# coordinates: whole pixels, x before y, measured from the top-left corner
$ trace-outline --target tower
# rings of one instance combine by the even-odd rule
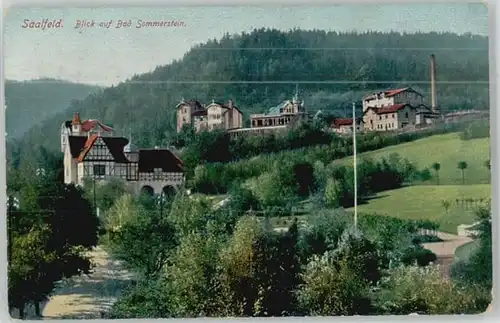
[[[82,129],[81,128],[82,124],[79,113],[77,112],[76,112],[73,118],[71,123],[72,127],[72,134],[75,135],[80,135]]]

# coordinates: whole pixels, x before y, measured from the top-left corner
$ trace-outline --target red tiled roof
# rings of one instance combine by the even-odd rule
[[[78,157],[78,162],[82,162],[92,147],[96,140],[97,140],[98,137],[99,136],[94,134],[89,137],[88,138],[85,143],[83,149],[80,153]]]
[[[404,87],[406,88],[391,89],[379,92],[376,93],[382,93],[386,96],[384,97],[391,97],[402,92],[404,92],[410,90],[420,95],[421,94],[415,91],[412,88],[408,87]],[[369,99],[374,98],[376,94],[365,96],[364,99]]]
[[[378,108],[370,108],[374,110],[376,114],[383,114],[390,113],[394,113],[402,109],[406,106],[409,106],[409,104],[408,104],[402,103],[404,104],[398,104],[390,106]]]
[[[405,88],[396,89],[385,91],[384,93],[386,97],[388,97],[393,96],[397,94],[405,91],[409,89],[409,87],[407,87]]]
[[[334,125],[338,127],[339,126],[348,125],[352,125],[352,118],[343,118],[341,119],[335,119],[333,123]]]
[[[110,132],[114,129],[101,123],[100,121],[96,120],[89,119],[80,124],[82,124],[82,131],[88,132],[89,131],[93,129],[97,126],[98,126],[103,130],[107,132]]]
[[[341,126],[348,126],[352,125],[352,118],[338,118],[333,121],[333,127],[337,128]],[[357,118],[357,121],[358,123],[362,121],[360,118]]]

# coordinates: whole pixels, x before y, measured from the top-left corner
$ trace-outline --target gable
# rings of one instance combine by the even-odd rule
[[[126,138],[118,137],[101,137],[97,135],[91,135],[86,141],[83,148],[78,156],[78,162],[87,161],[113,161],[119,163],[127,163],[128,161],[123,151],[125,146],[128,144],[128,140]]]
[[[114,158],[106,144],[101,137],[96,137],[90,145],[85,151],[85,154],[81,155],[82,159],[78,161],[114,161]]]

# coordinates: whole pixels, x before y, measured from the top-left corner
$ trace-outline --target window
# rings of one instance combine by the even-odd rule
[[[106,169],[105,165],[94,165],[93,170],[94,175],[97,176],[103,176],[105,175],[105,171]]]
[[[183,112],[186,113],[187,113],[187,111],[186,107],[184,107]]]
[[[408,118],[408,112],[405,112],[405,118]]]
[[[388,115],[385,115],[385,119],[388,119]]]
[[[392,118],[395,118],[395,114],[392,114]]]

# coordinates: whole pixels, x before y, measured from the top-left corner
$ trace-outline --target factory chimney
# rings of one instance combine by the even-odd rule
[[[431,107],[433,112],[437,112],[436,87],[436,65],[435,56],[433,53],[430,58],[430,63],[431,83]]]

